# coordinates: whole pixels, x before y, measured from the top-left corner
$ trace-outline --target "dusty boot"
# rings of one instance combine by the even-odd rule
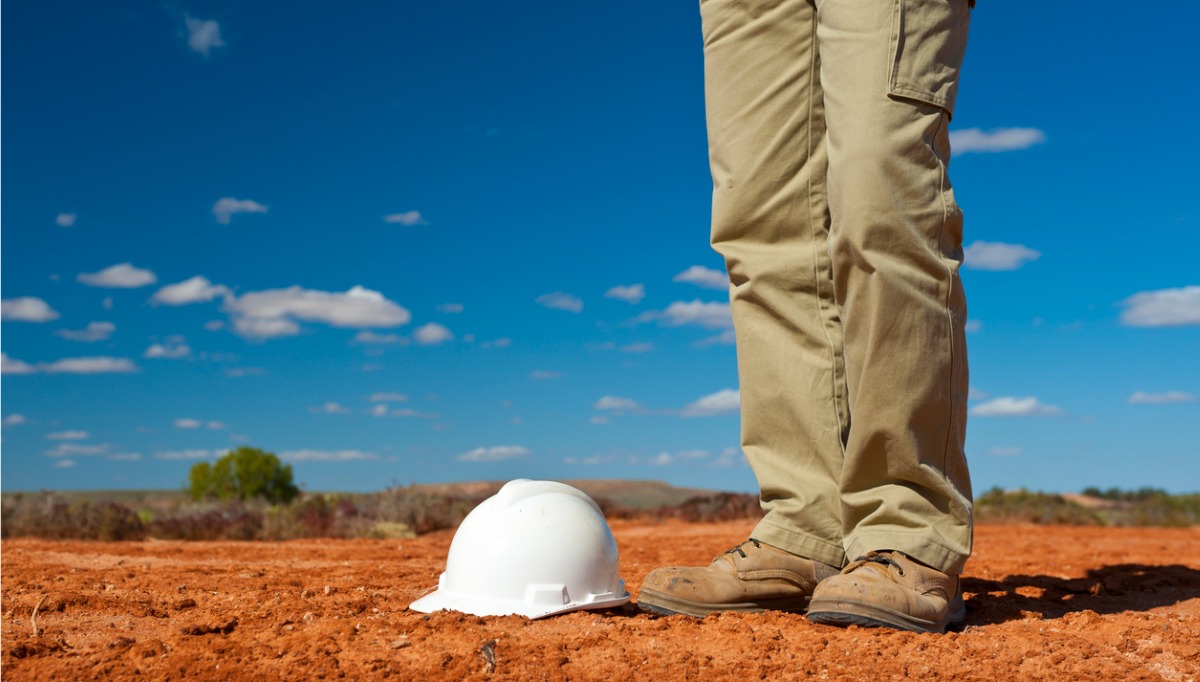
[[[682,614],[700,617],[719,611],[759,612],[767,609],[803,613],[820,578],[836,576],[837,568],[794,555],[751,538],[746,542],[714,558],[709,567],[666,567],[653,570],[642,583],[637,605],[644,611],[665,615]]]
[[[871,552],[850,564],[840,574],[821,583],[813,594],[807,616],[814,622],[840,626],[854,625],[889,627],[920,632],[944,632],[948,625],[960,622],[965,618],[965,606],[962,598],[959,576],[947,574],[925,566],[897,551]]]

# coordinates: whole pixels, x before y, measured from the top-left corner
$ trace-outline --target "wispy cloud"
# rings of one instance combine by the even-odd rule
[[[1121,316],[1122,325],[1139,327],[1163,327],[1200,325],[1200,286],[1192,285],[1187,287],[1139,292],[1120,302],[1125,308]]]
[[[158,451],[154,452],[152,456],[157,459],[168,460],[188,460],[211,459],[219,458],[227,453],[228,449],[186,449],[182,450],[174,450]]]
[[[391,333],[382,334],[369,329],[359,332],[353,339],[359,343],[375,345],[388,345],[392,344],[401,345],[409,345],[410,341],[408,337],[402,335]]]
[[[238,199],[231,197],[223,197],[216,201],[211,210],[218,224],[230,224],[233,216],[237,214],[250,213],[264,213],[268,212],[268,207],[253,200],[245,199]]]
[[[0,319],[7,321],[19,321],[40,323],[55,320],[61,315],[42,299],[35,297],[19,297],[0,301]]]
[[[17,413],[11,413],[3,418],[2,423],[3,427],[8,427],[20,425],[27,423],[28,419],[24,415]]]
[[[182,338],[172,338],[163,343],[154,343],[147,348],[142,356],[149,359],[177,359],[185,357],[191,354],[191,349]]]
[[[421,345],[435,345],[447,342],[453,339],[454,336],[449,329],[442,325],[434,322],[430,322],[415,329],[413,333],[413,337],[416,342]]]
[[[336,402],[327,402],[320,406],[309,408],[309,412],[315,413],[334,414],[347,414],[351,412],[351,409]]]
[[[223,309],[233,317],[235,331],[245,337],[262,338],[293,335],[299,332],[297,321],[318,322],[337,327],[394,327],[408,323],[412,317],[409,311],[375,291],[356,286],[343,293],[304,289],[297,285],[288,288],[251,292],[227,299]]]
[[[1005,457],[1012,457],[1019,456],[1022,452],[1022,448],[1015,446],[994,446],[987,451],[988,456]]]
[[[197,429],[203,425],[199,420],[191,418],[181,418],[173,420],[173,427],[181,429]]]
[[[53,432],[46,434],[45,438],[48,440],[86,440],[89,436],[88,431],[76,430]]]
[[[703,288],[718,290],[727,290],[729,286],[729,280],[727,275],[724,271],[716,270],[697,265],[693,265],[673,277],[672,281],[694,284]]]
[[[101,356],[65,358],[50,363],[42,362],[33,365],[17,359],[11,358],[4,353],[0,353],[0,374],[23,374],[44,373],[77,374],[126,373],[137,372],[137,367],[130,359]]]
[[[679,413],[682,417],[693,417],[714,416],[739,412],[740,404],[740,391],[733,389],[725,389],[715,393],[704,396],[684,407]]]
[[[340,462],[374,460],[379,459],[378,454],[353,449],[333,450],[299,449],[280,452],[279,456],[281,460],[293,462]]]
[[[522,446],[504,446],[479,447],[460,455],[455,459],[466,462],[491,462],[526,457],[531,454],[530,450]]]
[[[419,211],[413,210],[409,211],[385,215],[383,219],[386,223],[393,224],[398,224],[404,226],[415,226],[428,224]]]
[[[1197,400],[1197,396],[1191,393],[1180,391],[1170,391],[1159,393],[1148,393],[1141,391],[1137,391],[1128,398],[1127,402],[1131,404],[1171,404],[1178,403],[1193,402]]]
[[[574,313],[578,313],[582,312],[584,305],[582,300],[575,296],[560,291],[550,293],[541,295],[536,300],[537,303],[545,307],[552,309],[562,310]]]
[[[654,344],[651,342],[635,342],[620,346],[618,350],[625,353],[639,354],[651,352],[654,350]]]
[[[1004,416],[1055,416],[1063,414],[1063,410],[1056,406],[1041,403],[1036,397],[1017,398],[1013,397],[998,397],[974,406],[969,413],[973,416],[983,417]]]
[[[611,298],[624,301],[631,304],[638,304],[645,296],[645,288],[643,284],[640,283],[631,285],[618,285],[611,288],[603,295],[607,298]]]
[[[436,309],[440,312],[447,314],[458,314],[464,312],[464,305],[460,303],[444,303],[436,306]]]
[[[592,409],[619,412],[628,412],[641,410],[641,406],[635,401],[631,399],[617,396],[605,395],[595,402]]]
[[[73,227],[77,220],[77,213],[61,213],[56,216],[55,223],[60,227],[68,228]]]
[[[369,402],[404,402],[409,400],[409,396],[401,393],[393,392],[378,392],[371,395],[368,399]]]
[[[67,340],[82,342],[98,342],[108,340],[116,328],[115,325],[109,322],[91,322],[83,330],[70,330],[64,329],[55,331],[55,334]]]
[[[663,311],[648,311],[636,317],[635,322],[647,322],[657,320],[670,326],[698,326],[708,329],[731,329],[733,325],[728,303],[694,300],[689,302],[681,301],[672,302]]]
[[[220,27],[218,21],[197,19],[190,16],[185,16],[185,23],[188,33],[188,45],[191,50],[207,57],[213,48],[224,46],[220,33]]]
[[[227,296],[232,295],[230,289],[224,285],[214,284],[205,277],[198,275],[191,278],[175,284],[165,286],[160,289],[152,296],[151,301],[155,303],[175,306],[201,302],[208,302],[219,296]]]
[[[562,373],[557,371],[549,370],[535,370],[530,372],[529,376],[536,380],[547,380],[562,378]]]
[[[968,153],[1005,152],[1026,149],[1044,142],[1046,138],[1044,131],[1034,128],[1001,128],[985,131],[978,128],[963,129],[949,132],[952,155]]]
[[[71,456],[96,456],[108,453],[110,449],[110,445],[106,444],[81,444],[68,442],[64,442],[59,444],[53,449],[45,451],[44,455],[48,457],[57,458]]]
[[[89,286],[105,288],[136,288],[153,284],[157,281],[157,277],[152,271],[134,266],[129,262],[114,265],[95,273],[82,273],[77,276],[78,281]]]
[[[1015,270],[1027,263],[1037,260],[1041,256],[1040,252],[1022,245],[994,242],[977,241],[964,248],[964,263],[967,267],[980,270],[995,271],[1008,271]]]

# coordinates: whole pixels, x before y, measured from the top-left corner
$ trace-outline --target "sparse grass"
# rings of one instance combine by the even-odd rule
[[[307,493],[285,506],[256,501],[195,502],[173,492],[124,494],[114,500],[97,493],[4,493],[0,533],[4,537],[37,537],[53,539],[136,540],[149,538],[191,540],[284,540],[300,538],[401,538],[456,527],[477,504],[490,495],[487,488],[460,495],[451,488],[435,491],[417,485],[364,494]],[[1061,495],[1023,490],[1007,491],[995,487],[976,498],[976,520],[981,523],[1014,522],[1050,524],[1125,526],[1185,526],[1200,523],[1200,494],[1172,495],[1154,488],[1131,491],[1086,489],[1083,495]],[[641,503],[615,483],[607,489],[620,493],[621,504],[592,492],[608,519],[679,519],[695,523],[758,518],[761,514],[756,494],[687,491],[688,497],[662,506],[662,491],[655,492],[659,507]]]

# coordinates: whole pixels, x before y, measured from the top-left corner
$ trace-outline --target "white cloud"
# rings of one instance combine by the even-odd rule
[[[53,432],[46,434],[45,438],[48,440],[84,440],[88,438],[90,434],[86,431],[74,430],[69,430],[67,431]]]
[[[37,372],[37,368],[19,359],[11,358],[4,352],[0,352],[0,374],[8,375],[9,374],[31,374]]]
[[[417,410],[409,408],[390,409],[386,404],[378,403],[371,407],[368,413],[376,417],[394,417],[424,419],[439,419],[441,414],[421,412]]]
[[[220,27],[217,21],[211,20],[202,20],[187,16],[185,22],[188,33],[188,45],[190,49],[207,57],[211,49],[224,46],[220,33]]]
[[[718,334],[698,341],[694,345],[697,347],[706,347],[716,345],[732,345],[736,344],[736,334],[734,329],[730,328],[725,330]]]
[[[252,200],[246,199],[241,200],[231,197],[225,197],[216,201],[211,210],[218,224],[230,224],[233,215],[245,213],[264,213],[268,212],[268,207]]]
[[[232,294],[229,288],[222,285],[215,285],[203,276],[198,275],[191,278],[175,284],[165,286],[160,289],[152,296],[151,301],[155,303],[170,305],[182,305],[200,302],[208,302],[219,296],[228,296]]]
[[[729,290],[729,279],[725,272],[708,268],[698,265],[694,265],[674,276],[672,281],[693,284],[700,287],[718,290]]]
[[[297,321],[319,322],[338,327],[393,327],[408,323],[411,318],[409,311],[375,291],[357,285],[343,293],[304,289],[297,285],[288,288],[251,292],[227,299],[224,308],[233,318],[235,330],[242,336],[264,338],[291,335],[299,332]]]
[[[998,397],[977,405],[970,410],[971,415],[980,417],[1001,416],[1054,416],[1063,414],[1063,410],[1057,406],[1044,404],[1035,397],[1016,398],[1012,397]]]
[[[375,345],[383,345],[394,344],[406,346],[410,344],[410,339],[405,336],[392,333],[382,334],[369,330],[362,330],[353,338],[356,342]]]
[[[436,345],[453,339],[454,335],[444,326],[434,322],[430,322],[415,329],[413,333],[413,337],[420,345]]]
[[[204,323],[203,328],[211,332],[217,332],[222,330],[226,327],[226,323],[221,320],[210,320]]]
[[[968,400],[980,400],[985,399],[989,397],[989,393],[975,387],[969,387]]]
[[[379,458],[377,454],[355,450],[326,450],[302,449],[281,452],[279,456],[281,460],[295,462],[337,462],[371,460],[375,460]]]
[[[529,376],[533,379],[538,380],[547,380],[560,378],[562,377],[562,373],[558,371],[548,370],[535,370],[530,372]]]
[[[949,131],[952,154],[956,155],[973,152],[1002,152],[1026,149],[1046,141],[1045,132],[1035,128],[1000,128],[986,131],[976,128]]]
[[[485,349],[492,348],[509,348],[512,344],[512,340],[508,338],[499,338],[492,341],[485,341],[480,343],[480,347]]]
[[[63,469],[68,468],[72,468],[76,466],[76,461],[69,459],[62,459],[54,462],[53,467]]]
[[[85,342],[96,342],[108,340],[111,335],[116,329],[115,325],[109,322],[90,322],[85,329],[79,330],[59,330],[54,333],[65,339],[74,341]]]
[[[631,304],[637,304],[645,297],[645,289],[643,284],[639,283],[631,285],[618,285],[611,288],[603,295],[607,298],[612,298],[624,301]]]
[[[1152,394],[1141,391],[1137,391],[1128,398],[1128,403],[1133,404],[1168,404],[1189,402],[1193,402],[1197,400],[1197,396],[1191,393],[1180,391],[1170,391]]]
[[[15,426],[27,423],[29,421],[25,416],[18,413],[13,413],[4,417],[2,423],[5,427]]]
[[[491,447],[480,447],[459,455],[456,459],[460,461],[475,462],[491,462],[526,457],[531,454],[529,450],[522,446],[493,446]]]
[[[690,417],[713,416],[732,413],[736,413],[740,407],[740,391],[733,389],[726,389],[704,396],[683,408],[679,414],[684,417]]]
[[[136,288],[153,284],[157,281],[156,275],[150,270],[138,268],[127,262],[114,265],[95,273],[82,273],[77,276],[78,281],[89,286],[107,288]]]
[[[1018,456],[1022,453],[1022,448],[1015,446],[997,446],[990,448],[986,453],[991,456],[1004,457],[1013,457]]]
[[[350,408],[348,408],[336,402],[327,402],[322,405],[317,407],[310,407],[309,411],[314,413],[335,414],[346,414],[351,412]]]
[[[102,305],[103,309],[107,311],[111,311],[114,306],[114,302],[113,297],[109,296],[102,299]]]
[[[87,445],[67,442],[62,442],[53,449],[43,452],[46,456],[54,458],[70,456],[95,456],[104,454],[109,451],[110,446],[106,444]]]
[[[197,429],[202,425],[199,420],[191,418],[180,418],[173,421],[173,426],[180,429]]]
[[[680,301],[672,302],[662,312],[650,311],[638,317],[636,321],[643,322],[657,319],[671,326],[679,326],[692,325],[710,329],[731,329],[733,325],[728,303],[695,300],[688,302]]]
[[[392,224],[399,224],[405,226],[412,226],[428,224],[419,211],[413,210],[387,215],[382,219],[387,223]]]
[[[222,422],[215,420],[211,420],[205,423],[205,428],[212,430],[223,430],[229,427]]]
[[[459,303],[444,303],[435,307],[440,312],[447,314],[456,314],[464,312],[464,305]]]
[[[202,449],[187,449],[183,450],[158,451],[152,454],[155,459],[174,460],[190,460],[218,458],[227,453],[228,449],[218,449],[214,450]]]
[[[635,401],[631,399],[617,396],[606,395],[602,397],[593,405],[593,409],[601,410],[622,411],[631,411],[640,410],[641,406]]]
[[[970,319],[965,323],[964,328],[965,332],[970,333],[977,333],[982,329],[983,325],[982,321]]]
[[[389,409],[386,404],[375,404],[369,411],[370,414],[376,417],[384,417],[388,415]]]
[[[141,453],[132,452],[130,453],[116,453],[108,455],[106,459],[118,461],[138,461],[142,459]]]
[[[994,242],[977,241],[964,248],[964,264],[970,268],[989,271],[1008,271],[1017,269],[1029,262],[1035,261],[1041,256],[1040,252],[1019,244],[1013,244]]]
[[[235,318],[234,323],[234,331],[245,338],[262,339],[296,335],[301,330],[298,324],[289,319],[267,318]]]
[[[89,357],[65,358],[49,363],[38,363],[34,371],[50,373],[81,374],[128,373],[137,372],[137,367],[130,359],[102,356],[93,356]]]
[[[254,367],[246,367],[244,368],[234,368],[226,370],[225,375],[232,378],[239,378],[247,376],[257,376],[265,374],[265,369]]]
[[[404,402],[409,400],[409,398],[406,394],[391,392],[378,392],[371,395],[368,399],[369,402]]]
[[[1125,309],[1121,316],[1121,323],[1128,326],[1147,327],[1188,326],[1200,325],[1200,286],[1192,285],[1180,288],[1139,292],[1121,302]]]
[[[169,341],[165,344],[155,343],[148,347],[142,356],[148,359],[178,359],[188,356],[191,352],[190,347],[185,343],[177,341]]]
[[[60,318],[60,314],[51,308],[44,300],[34,297],[19,297],[0,301],[0,319],[7,321],[20,321],[40,323]]]
[[[582,312],[584,305],[582,300],[572,295],[559,291],[541,295],[536,300],[537,303],[551,309],[555,309],[578,313]]]
[[[599,425],[607,424],[610,421],[608,417],[600,415],[590,417],[589,422],[590,424]]]
[[[637,342],[623,345],[619,348],[620,352],[637,354],[650,352],[654,350],[654,344],[651,342]]]
[[[58,226],[66,228],[73,227],[77,219],[77,213],[62,213],[57,215],[55,221]]]

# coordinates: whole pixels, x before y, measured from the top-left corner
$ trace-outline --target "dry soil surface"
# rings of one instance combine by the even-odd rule
[[[630,607],[601,612],[579,612],[537,621],[514,617],[484,618],[445,612],[428,615],[408,611],[408,604],[437,581],[453,534],[449,531],[403,541],[301,541],[281,543],[181,542],[100,543],[9,540],[2,543],[2,670],[5,680],[112,679],[440,679],[816,679],[1200,680],[1200,529],[1119,529],[981,525],[965,581],[969,617],[964,628],[944,635],[818,626],[797,615],[777,613],[651,618]],[[612,524],[620,548],[622,573],[635,597],[644,574],[660,564],[705,564],[714,553],[746,539],[751,523],[696,524],[617,521]]]

